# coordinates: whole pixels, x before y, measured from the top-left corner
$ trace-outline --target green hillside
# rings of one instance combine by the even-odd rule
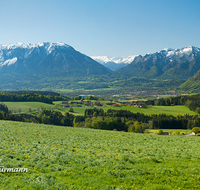
[[[200,91],[200,69],[195,75],[190,78],[184,83],[178,87],[178,90],[181,90],[186,91],[190,93],[199,93]]]
[[[3,102],[13,114],[16,110],[17,113],[19,109],[21,109],[21,113],[23,113],[28,112],[31,107],[32,112],[33,110],[35,111],[39,109],[37,108],[45,107],[49,109],[49,108],[53,108],[55,106],[52,104],[48,104],[40,102]]]
[[[28,168],[28,173],[8,173],[0,172],[0,189],[25,189],[23,190],[32,189],[58,189],[62,190],[71,189],[147,189],[199,189],[200,185],[199,179],[200,175],[198,146],[200,142],[200,137],[190,137],[186,138],[175,136],[163,136],[109,131],[53,126],[6,121],[0,121],[1,140],[0,141],[0,156],[2,168]]]

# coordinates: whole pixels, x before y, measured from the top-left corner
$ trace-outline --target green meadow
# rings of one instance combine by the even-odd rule
[[[130,111],[134,113],[138,113],[136,112],[142,113],[146,115],[159,114],[163,114],[171,115],[175,116],[188,114],[192,115],[196,115],[198,114],[194,112],[189,110],[190,109],[184,106],[155,106],[143,108],[140,108],[132,106],[124,106],[118,107],[106,106],[98,107],[92,106],[94,107],[87,107],[83,106],[81,107],[73,107],[74,113],[82,115],[84,115],[86,109],[100,108],[107,112],[108,109],[121,110],[126,110]],[[56,109],[53,110],[55,110],[63,112],[68,112],[69,108],[60,108]]]
[[[0,143],[0,165],[4,168],[28,168],[28,173],[8,173],[0,172],[0,189],[20,189],[27,190],[31,189],[52,190],[81,189],[79,190],[90,189],[108,190],[117,189],[122,190],[139,189],[137,190],[145,189],[149,190],[162,189],[200,189],[200,155],[199,151],[200,137],[164,136],[113,131],[95,130],[83,128],[75,128],[47,125],[6,121],[0,120],[0,127],[1,134]]]
[[[108,106],[104,106],[102,107],[98,107],[104,109],[106,112],[108,109],[123,110],[127,110],[132,112],[135,113],[139,112],[147,115],[158,114],[162,114],[164,113],[168,115],[172,115],[175,116],[188,114],[192,115],[196,115],[198,114],[194,112],[189,110],[190,109],[184,106],[153,106],[144,108],[140,108],[132,106],[126,106],[116,107]],[[62,105],[61,101],[52,102],[54,103],[54,104],[48,104],[40,102],[4,102],[2,103],[6,104],[9,110],[16,110],[18,114],[18,109],[20,108],[22,113],[28,112],[29,108],[31,108],[31,110],[36,110],[36,112],[38,108],[45,107],[48,109],[50,108],[56,110],[54,111],[59,111],[63,113],[66,112],[68,112],[69,108],[61,108],[63,107],[55,108],[54,105],[55,104],[57,104]],[[84,115],[86,109],[90,109],[95,107],[96,106],[90,107],[85,107],[84,105],[81,107],[73,107],[74,111],[74,114]],[[105,101],[102,101],[100,102],[104,104],[108,102]]]
[[[105,111],[107,111],[109,109],[121,110],[126,110],[130,111],[134,113],[138,113],[136,112],[142,113],[146,115],[159,114],[163,114],[171,115],[175,116],[188,114],[192,115],[196,115],[198,114],[194,112],[189,110],[190,109],[184,106],[155,106],[143,108],[140,108],[132,106],[124,106],[118,107],[106,106],[102,106],[104,107],[99,107],[97,108],[101,108]],[[85,109],[90,109],[95,107],[74,107],[74,112],[78,113],[79,114],[84,115]],[[64,108],[67,110],[68,112],[68,108]]]
[[[14,110],[12,111],[16,110],[18,114],[19,107],[20,108],[22,113],[27,112],[28,112],[28,111],[30,107],[33,111],[34,109],[37,110],[37,108],[45,107],[49,108],[53,108],[55,106],[52,104],[48,104],[40,102],[0,102],[0,103],[4,103],[6,106],[7,104],[7,106],[9,110]]]
[[[187,114],[196,115],[197,113],[190,111],[189,108],[188,108],[184,106],[155,106],[143,108],[140,108],[132,106],[124,106],[120,107],[115,107],[114,109],[120,110],[121,109],[128,110],[134,113],[138,113],[137,112],[146,114],[147,115],[158,114],[162,114],[164,113],[168,115],[172,115],[175,116]],[[103,110],[113,109],[113,107],[104,107]]]

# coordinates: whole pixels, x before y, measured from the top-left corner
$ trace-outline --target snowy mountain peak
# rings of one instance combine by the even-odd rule
[[[0,51],[1,49],[10,50],[18,48],[27,49],[31,49],[40,47],[44,47],[45,49],[49,49],[57,47],[63,47],[73,49],[72,47],[64,43],[59,42],[53,43],[48,42],[34,43],[24,43],[18,42],[20,43],[14,43],[10,44],[0,45]]]
[[[131,55],[133,56],[123,57],[117,57],[101,56],[91,56],[91,58],[103,65],[114,71],[127,65],[128,64],[129,64],[139,55]]]
[[[167,57],[178,56],[185,55],[189,55],[194,53],[198,53],[200,52],[200,48],[192,46],[187,46],[189,47],[186,47],[179,49],[166,48],[160,51],[160,53],[165,55]]]
[[[29,73],[34,74],[43,73],[43,74],[47,73],[51,73],[54,75],[66,74],[70,75],[74,74],[83,75],[90,75],[97,74],[110,73],[111,71],[87,56],[77,51],[72,47],[64,43],[58,42],[54,43],[46,42],[42,42],[40,43],[16,43],[12,44],[0,45],[0,73],[12,72],[21,73]]]
[[[164,49],[160,51],[173,51],[175,49],[171,48],[164,48]]]
[[[117,57],[101,56],[91,56],[91,58],[102,64],[105,64],[109,62],[113,62],[117,64],[119,64],[123,63],[128,64],[132,62],[138,55],[131,55],[133,56],[123,57]]]
[[[158,52],[147,54],[144,56],[139,56],[130,64],[116,72],[117,73],[128,76],[142,77],[153,78],[157,78],[159,77],[163,79],[169,79],[173,78],[174,79],[178,78],[181,79],[185,79],[190,77],[194,75],[200,68],[199,59],[200,61],[200,48],[192,46],[188,46],[190,47],[186,47],[179,49],[166,48]]]
[[[18,59],[24,59],[28,57],[31,53],[35,51],[40,54],[42,54],[45,56],[46,56],[52,52],[55,48],[59,48],[65,51],[75,51],[74,48],[64,43],[58,42],[54,43],[46,42],[42,42],[40,43],[16,43],[10,44],[0,45],[0,66],[4,66],[6,65],[8,66],[13,64],[17,62]]]

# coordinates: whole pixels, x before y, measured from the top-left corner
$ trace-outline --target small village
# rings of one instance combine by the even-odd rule
[[[140,102],[115,102],[109,101],[111,102],[102,103],[98,101],[94,102],[89,100],[83,101],[85,100],[81,99],[78,101],[62,101],[62,106],[63,108],[76,107],[80,107],[84,106],[89,107],[97,107],[108,106],[115,107],[128,106],[132,106],[141,108],[145,108],[147,106],[144,103]]]

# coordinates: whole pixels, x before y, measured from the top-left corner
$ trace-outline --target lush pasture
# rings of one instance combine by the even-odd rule
[[[144,108],[140,108],[132,106],[113,107],[111,107],[113,106],[105,106],[101,107],[98,108],[102,108],[105,112],[106,111],[109,109],[121,110],[127,110],[132,112],[135,113],[140,112],[138,113],[143,113],[147,115],[158,114],[162,114],[164,113],[168,115],[172,115],[175,116],[188,114],[192,115],[196,115],[197,113],[190,111],[189,108],[188,108],[184,106],[155,106]],[[82,115],[84,114],[85,110],[85,109],[89,109],[93,107],[74,107],[74,111]],[[67,110],[69,109],[64,108]]]
[[[0,146],[0,159],[2,159],[0,165],[6,168],[28,168],[28,173],[0,173],[0,189],[45,189],[43,190],[52,189],[113,189],[153,189],[200,189],[200,166],[199,161],[200,157],[199,152],[200,137],[161,136],[145,134],[140,134],[110,131],[104,131],[79,128],[73,128],[25,123],[6,121],[0,121],[0,129],[1,133]]]
[[[126,106],[116,107],[108,106],[98,107],[103,109],[106,111],[109,109],[122,110],[120,109],[127,110],[128,110],[134,113],[138,113],[136,112],[143,113],[149,115],[156,114],[160,114],[164,113],[166,114],[175,116],[188,114],[192,115],[196,115],[198,114],[190,110],[190,109],[184,106],[180,106],[181,105],[177,106],[155,106],[143,108],[133,107],[135,106]],[[85,109],[89,109],[93,107],[88,107],[82,106],[84,107],[74,107],[74,111],[82,115],[84,114],[85,110]],[[100,101],[104,105],[109,102],[107,101]],[[58,102],[52,102],[56,104],[61,104],[61,101],[56,101]],[[64,108],[64,109],[68,111],[68,108]],[[95,102],[94,100],[93,102]]]
[[[197,113],[190,111],[189,108],[188,108],[184,106],[155,106],[144,108],[139,108],[132,106],[113,107],[111,106],[102,106],[104,107],[99,107],[106,111],[109,109],[114,109],[118,110],[122,109],[124,110],[128,110],[134,113],[138,113],[136,112],[143,113],[149,115],[156,114],[160,114],[164,113],[166,114],[175,116],[187,114],[194,115],[198,114]],[[21,112],[28,112],[29,108],[37,110],[37,108],[46,107],[47,109],[52,108],[56,111],[64,112],[68,112],[69,108],[65,108],[59,107],[60,108],[55,108],[53,104],[49,104],[38,102],[2,102],[7,105],[9,110],[16,110],[18,114],[19,107],[21,110]],[[75,114],[77,114],[84,115],[85,111],[85,109],[90,109],[95,107],[85,107],[84,105],[81,107],[73,107]],[[61,105],[62,103],[61,101],[57,101],[52,103],[57,104]],[[103,104],[107,103],[107,101],[101,101],[102,105]]]
[[[4,103],[6,106],[7,104],[7,106],[9,110],[14,110],[12,111],[16,110],[17,114],[20,107],[22,113],[24,112],[28,112],[28,111],[30,107],[33,111],[34,109],[37,110],[37,108],[45,107],[50,108],[54,107],[53,106],[53,104],[48,104],[40,102],[0,102],[0,103]]]
[[[155,106],[144,108],[139,108],[132,106],[121,106],[123,107],[119,107],[113,108],[118,110],[123,109],[125,109],[135,113],[140,112],[138,113],[143,113],[149,115],[156,114],[160,114],[164,113],[166,114],[175,116],[187,114],[196,115],[197,113],[190,111],[187,107],[183,106]],[[112,107],[105,107],[104,110],[112,109]]]

